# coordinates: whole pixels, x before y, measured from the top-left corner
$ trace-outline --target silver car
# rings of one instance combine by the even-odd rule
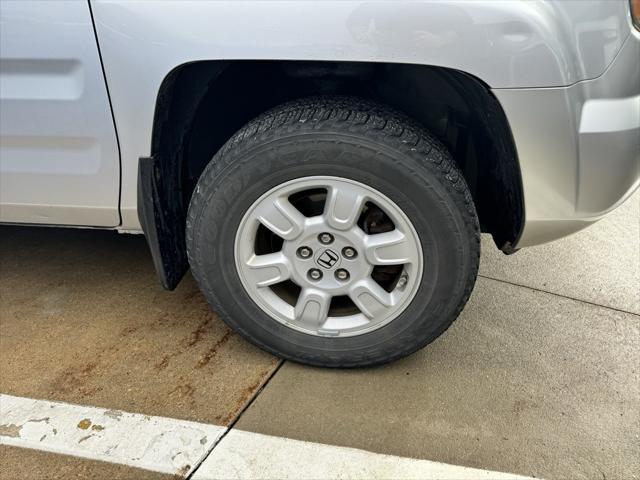
[[[0,5],[0,222],[113,229],[125,233],[144,233],[162,286],[173,290],[189,267],[208,301],[221,318],[246,339],[279,356],[314,365],[344,367],[379,364],[405,356],[434,340],[454,321],[470,296],[477,274],[481,232],[491,233],[497,247],[507,254],[571,234],[600,219],[630,196],[640,182],[640,4],[639,0],[565,1],[343,1],[1,0]]]

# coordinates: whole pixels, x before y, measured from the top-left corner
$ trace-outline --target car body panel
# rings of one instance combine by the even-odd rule
[[[515,139],[523,181],[526,223],[517,246],[521,248],[547,242],[575,232],[598,220],[625,200],[637,189],[640,183],[640,61],[640,33],[634,32],[625,43],[619,55],[605,73],[596,79],[580,82],[569,87],[545,89],[497,89],[493,91],[505,111]]]
[[[122,149],[123,163],[121,210],[124,229],[140,229],[137,210],[137,160],[150,154],[153,116],[157,95],[163,80],[170,71],[186,63],[204,60],[313,60],[408,63],[441,66],[460,70],[475,76],[494,88],[552,87],[568,85],[600,75],[615,57],[629,33],[628,8],[626,1],[544,2],[452,0],[424,1],[238,1],[172,1],[92,0],[97,31],[100,41]]]
[[[119,200],[120,169],[117,139],[88,3],[62,0],[34,1],[4,1],[0,2],[0,221],[7,222],[111,227],[121,223],[118,208]]]
[[[530,246],[564,236],[591,223],[619,204],[638,184],[637,128],[640,38],[631,26],[627,0],[590,0],[566,2],[447,0],[419,1],[304,0],[272,1],[91,0],[94,24],[105,68],[106,86],[102,78],[97,47],[93,35],[89,2],[2,2],[2,59],[6,94],[2,100],[2,126],[4,162],[0,161],[2,183],[0,221],[117,226],[120,231],[140,231],[138,195],[138,160],[151,154],[154,114],[163,81],[176,69],[191,62],[230,60],[307,60],[399,63],[446,67],[470,74],[490,87],[504,109],[517,147],[525,199],[525,226],[517,247]],[[24,154],[42,171],[17,174],[10,169],[21,163],[23,169],[36,168],[5,153],[27,141],[34,142]],[[117,140],[110,122],[107,85],[121,152],[121,183],[118,182]],[[27,209],[7,208],[6,195],[31,201]],[[20,64],[24,60],[45,59],[34,72]],[[32,152],[49,152],[47,161]],[[12,73],[23,70],[24,83]],[[46,79],[47,89],[33,87]],[[120,215],[118,219],[118,183],[120,187]],[[31,34],[30,42],[19,41]]]

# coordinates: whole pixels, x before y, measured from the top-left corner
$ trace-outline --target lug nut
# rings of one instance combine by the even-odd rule
[[[316,281],[321,279],[323,275],[322,276],[322,272],[318,269],[313,268],[308,271],[308,277],[312,280]]]
[[[310,258],[313,252],[312,251],[309,247],[304,246],[297,249],[297,255],[301,258],[305,259]]]
[[[348,259],[352,259],[356,257],[357,256],[357,252],[354,248],[350,247],[344,247],[342,251],[343,256]]]
[[[337,271],[336,269],[335,276],[336,278],[341,281],[345,281],[349,279],[349,275],[350,276],[348,271],[344,269],[338,269]]]
[[[332,243],[334,239],[333,235],[330,234],[325,232],[318,235],[318,240],[323,244],[328,244]]]

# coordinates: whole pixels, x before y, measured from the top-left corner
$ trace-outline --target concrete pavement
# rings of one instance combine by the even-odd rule
[[[189,275],[174,293],[163,292],[157,284],[143,238],[106,232],[14,227],[0,227],[0,393],[204,422],[257,433],[471,467],[549,478],[640,478],[640,231],[639,194],[608,218],[573,237],[506,257],[495,250],[489,238],[483,239],[481,276],[467,308],[451,329],[430,346],[404,360],[375,369],[339,371],[310,368],[287,362],[273,375],[280,362],[233,335],[208,308]],[[1,446],[0,478],[141,478],[140,470],[106,463]],[[145,479],[164,476],[144,471]]]
[[[345,371],[312,369],[287,362],[238,422],[237,428],[268,434],[364,449],[371,451],[546,478],[634,478],[638,473],[640,453],[639,355],[638,317],[492,280],[480,278],[469,304],[459,319],[437,342],[408,358],[382,368]]]
[[[238,428],[287,437],[319,441],[375,451],[548,478],[640,478],[640,332],[640,216],[640,198],[638,194],[603,221],[574,236],[507,257],[496,250],[490,237],[484,236],[480,277],[467,307],[451,328],[432,345],[402,361],[377,369],[334,372],[286,363],[238,422]]]
[[[175,292],[166,292],[158,285],[144,238],[108,232],[86,230],[3,227],[0,231],[0,296],[1,334],[0,391],[8,394],[112,408],[224,425],[232,421],[277,364],[276,359],[251,346],[230,331],[209,308],[189,274]]]
[[[174,475],[165,475],[146,470],[133,468],[128,466],[47,453],[36,450],[0,445],[0,478],[7,479],[32,479],[65,480],[73,479],[78,480],[94,480],[98,479],[121,480],[175,480]]]
[[[480,275],[518,284],[596,304],[633,313],[640,314],[640,193],[634,196],[599,222],[578,233],[555,242],[521,251],[514,255],[506,256],[497,250],[489,236],[483,236]]]

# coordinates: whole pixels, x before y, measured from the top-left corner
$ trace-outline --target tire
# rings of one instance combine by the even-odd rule
[[[200,177],[190,203],[186,227],[187,251],[193,275],[212,308],[232,329],[257,346],[280,357],[311,365],[329,367],[360,367],[386,363],[415,352],[441,335],[459,315],[473,289],[478,269],[480,246],[479,226],[474,204],[463,176],[445,147],[430,133],[402,114],[383,105],[355,98],[326,96],[305,99],[281,105],[251,121],[233,136],[213,158]],[[350,182],[379,193],[400,209],[417,235],[421,269],[411,301],[392,319],[370,331],[344,336],[319,329],[317,334],[305,333],[273,317],[249,291],[236,259],[239,255],[237,233],[254,205],[268,192],[297,179],[320,178],[324,176]],[[399,288],[401,280],[397,280],[389,288]]]

